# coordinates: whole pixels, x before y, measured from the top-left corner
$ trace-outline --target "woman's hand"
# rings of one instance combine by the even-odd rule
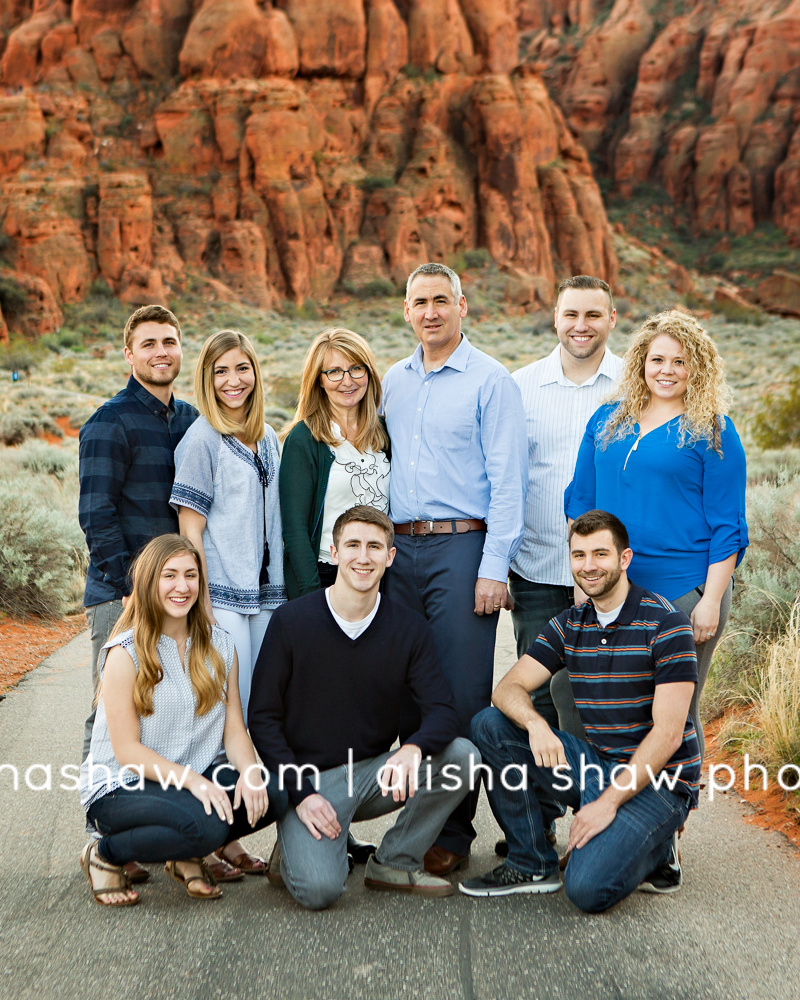
[[[201,802],[207,815],[212,815],[212,811],[216,812],[220,819],[229,824],[233,824],[233,811],[227,793],[211,780],[206,778],[202,775],[192,772],[187,778],[184,785],[191,793],[196,798]]]
[[[707,641],[716,635],[720,616],[720,602],[704,594],[691,613],[694,641],[698,645]]]
[[[263,770],[254,765],[250,770],[249,775],[241,774],[236,784],[233,807],[235,811],[243,801],[245,805],[249,824],[253,828],[260,818],[266,815],[269,806],[269,802]]]

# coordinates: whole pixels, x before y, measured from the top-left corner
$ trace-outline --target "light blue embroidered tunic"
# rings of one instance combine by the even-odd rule
[[[207,517],[203,540],[212,606],[247,615],[257,614],[262,609],[273,609],[286,601],[283,570],[283,546],[278,487],[279,452],[275,431],[267,425],[265,436],[258,444],[258,455],[266,474],[266,489],[262,486],[253,452],[233,436],[221,434],[200,416],[186,433],[175,452],[175,477],[170,503],[176,510],[183,505]],[[265,526],[270,555],[267,584],[259,585],[264,543]]]
[[[153,714],[140,717],[140,742],[182,768],[187,767],[201,774],[212,764],[221,751],[226,709],[225,702],[219,702],[201,717],[196,714],[196,700],[189,676],[182,665],[175,640],[162,634],[158,643],[158,653],[164,676],[153,688]],[[92,732],[90,754],[81,766],[79,787],[81,802],[86,810],[96,800],[120,787],[120,767],[115,757],[108,730],[105,706],[101,695]],[[110,640],[102,649],[98,664],[98,676],[102,677],[108,650],[115,645],[121,645],[131,657],[138,673],[139,666],[134,644],[134,630],[128,630]],[[227,677],[232,666],[235,647],[230,634],[218,626],[213,626],[212,643],[223,658]],[[139,775],[129,769],[123,776],[125,784],[137,784]],[[192,645],[189,637],[185,653],[186,658]]]

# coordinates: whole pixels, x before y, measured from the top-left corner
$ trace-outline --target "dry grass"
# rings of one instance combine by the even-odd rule
[[[800,597],[794,604],[784,635],[766,647],[764,665],[761,672],[755,701],[758,706],[757,723],[762,753],[766,763],[779,767],[786,763],[800,763]]]

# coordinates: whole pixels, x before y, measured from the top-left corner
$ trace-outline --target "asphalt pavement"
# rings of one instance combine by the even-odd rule
[[[357,868],[342,899],[329,911],[310,914],[260,877],[225,886],[222,901],[194,902],[155,865],[139,906],[114,911],[95,906],[77,859],[86,834],[73,778],[61,776],[62,766],[76,768],[90,696],[89,635],[84,632],[33,670],[0,706],[0,1000],[144,1000],[148,998],[255,1000],[657,1000],[796,1000],[800,994],[800,858],[784,838],[744,823],[745,808],[734,795],[718,795],[692,815],[681,844],[685,882],[681,891],[669,897],[636,893],[606,914],[588,917],[575,909],[563,894],[476,899],[461,895],[428,901],[365,890]],[[498,863],[492,849],[499,832],[483,797],[469,874],[478,874]],[[501,675],[515,660],[509,615],[503,611],[495,666]],[[248,839],[250,850],[268,855],[275,837],[269,829]],[[358,835],[379,837],[390,819],[358,826]],[[568,820],[559,823],[559,847],[565,847]]]

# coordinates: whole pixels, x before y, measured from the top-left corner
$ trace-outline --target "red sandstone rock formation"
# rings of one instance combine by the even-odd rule
[[[800,0],[778,5],[763,0],[614,0],[538,0],[122,0],[10,0],[0,6],[0,276],[27,275],[24,295],[45,295],[42,328],[57,322],[59,304],[80,298],[98,275],[130,302],[166,297],[193,271],[218,297],[237,296],[265,308],[282,296],[326,298],[339,283],[359,287],[378,279],[400,283],[422,259],[447,259],[478,244],[486,247],[507,273],[507,295],[518,304],[550,301],[555,278],[586,270],[615,281],[618,266],[592,162],[626,195],[647,183],[662,185],[699,231],[747,233],[759,221],[771,220],[800,242]],[[37,317],[20,318],[19,310],[6,318],[14,329],[35,330]]]

